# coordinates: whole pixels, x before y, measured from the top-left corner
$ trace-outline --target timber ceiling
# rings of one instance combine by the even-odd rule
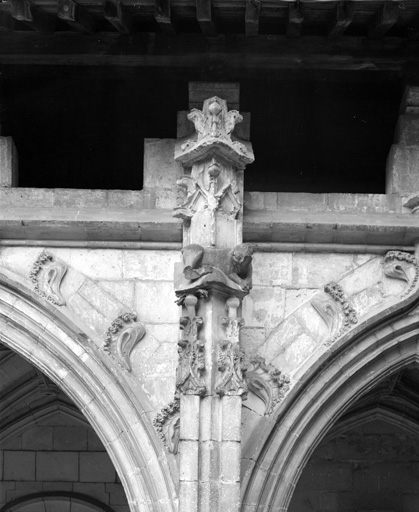
[[[28,0],[0,0],[0,24],[3,31],[23,31],[32,30],[44,32],[59,31],[76,31],[84,33],[107,32],[133,33],[142,32],[163,32],[171,34],[202,32],[206,36],[214,36],[218,34],[244,34],[250,37],[262,34],[283,35],[294,39],[302,35],[338,38],[344,35],[379,39],[393,36],[414,39],[419,39],[419,0],[386,1],[362,0],[340,2],[327,0],[125,0]]]

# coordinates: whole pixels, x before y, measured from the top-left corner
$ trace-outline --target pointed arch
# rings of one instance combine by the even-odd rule
[[[357,337],[347,336],[343,338],[332,347],[325,357],[300,375],[300,379],[281,405],[275,416],[265,423],[261,444],[256,448],[251,468],[245,477],[242,511],[267,510],[286,511],[301,473],[314,450],[340,416],[361,396],[376,385],[379,381],[411,363],[419,363],[419,314],[412,314],[389,322],[383,315],[381,325],[371,332],[366,325],[363,334],[359,332]],[[394,311],[389,311],[390,318]]]
[[[23,285],[1,274],[0,279],[0,340],[43,372],[72,399],[101,439],[120,477],[132,512],[171,512],[176,510],[175,492],[166,461],[158,456],[158,439],[145,417],[139,399],[126,392],[120,374],[117,378],[105,362],[97,348],[81,330],[56,308],[30,291]]]

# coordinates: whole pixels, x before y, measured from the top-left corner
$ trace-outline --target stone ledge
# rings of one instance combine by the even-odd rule
[[[26,240],[97,241],[109,242],[110,246],[115,242],[173,242],[180,243],[182,239],[182,222],[172,217],[172,211],[159,209],[125,209],[73,208],[5,207],[0,212],[0,233],[2,239]],[[364,212],[356,213],[321,211],[306,212],[279,209],[272,211],[246,211],[244,218],[244,241],[262,243],[288,242],[305,243],[394,245],[413,246],[419,241],[419,223],[417,215],[409,213],[374,213]]]

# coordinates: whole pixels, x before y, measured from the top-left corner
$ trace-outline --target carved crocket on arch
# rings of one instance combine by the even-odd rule
[[[401,368],[414,363],[419,364],[419,316],[417,308],[419,301],[419,263],[412,255],[394,250],[383,257],[374,257],[327,287],[298,308],[273,331],[259,351],[269,364],[273,363],[282,371],[287,361],[291,361],[292,343],[299,344],[304,340],[305,351],[303,356],[291,370],[289,391],[270,417],[260,417],[256,426],[259,440],[245,445],[242,455],[243,459],[253,461],[244,475],[242,490],[242,511],[251,509],[287,511],[299,477],[312,453],[339,417],[343,415],[353,402],[382,380]],[[301,325],[304,318],[312,328],[310,340],[306,331],[296,329],[297,334],[291,341],[278,338],[285,332],[283,324]]]

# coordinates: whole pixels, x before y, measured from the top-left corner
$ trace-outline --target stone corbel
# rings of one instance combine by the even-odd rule
[[[136,313],[132,312],[128,312],[120,315],[112,322],[105,335],[104,351],[112,355],[123,368],[130,372],[132,369],[130,357],[134,348],[144,336],[146,331],[144,325],[140,322],[136,321]]]
[[[203,319],[197,316],[198,299],[195,295],[187,294],[183,301],[183,306],[186,310],[187,314],[180,318],[180,328],[182,332],[182,336],[178,344],[178,364],[176,376],[176,388],[179,393],[186,394],[203,396],[206,392],[206,387],[203,382],[202,375],[205,370],[204,342],[198,339],[199,331],[203,323]]]
[[[45,251],[43,251],[36,260],[32,267],[29,277],[34,286],[34,290],[41,296],[45,298],[54,304],[60,306],[64,306],[66,303],[61,293],[60,289],[61,283],[67,271],[67,266],[62,262],[55,260],[52,254]]]
[[[238,317],[237,311],[241,302],[237,297],[231,297],[226,301],[227,317],[222,318],[222,325],[225,331],[225,338],[219,342],[218,365],[218,369],[221,374],[216,385],[216,393],[221,396],[227,395],[230,396],[241,396],[245,398],[247,394],[247,386],[244,377],[247,369],[245,359],[245,354],[239,344],[240,329],[244,323],[243,319]]]

